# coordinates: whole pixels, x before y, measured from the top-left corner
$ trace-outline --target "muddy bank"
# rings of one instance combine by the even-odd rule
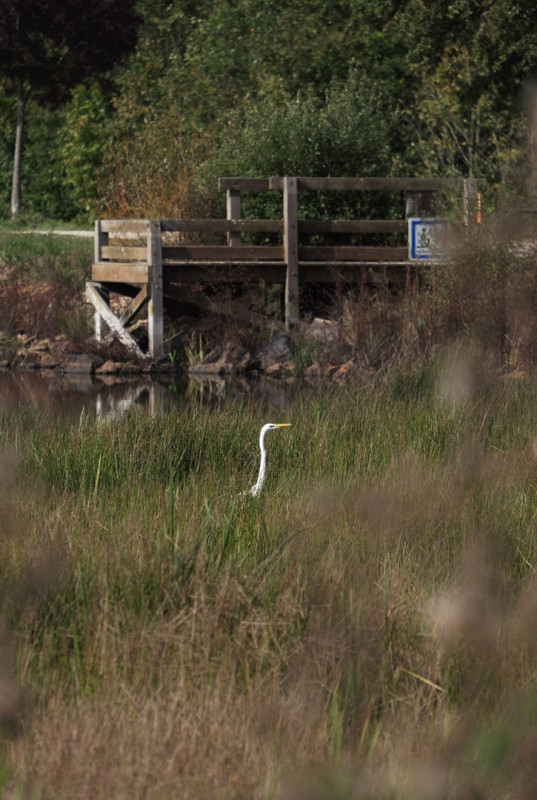
[[[85,375],[104,380],[108,378],[128,378],[132,376],[220,376],[261,375],[276,379],[291,380],[298,376],[314,381],[343,381],[360,367],[358,361],[342,344],[340,327],[333,321],[318,318],[308,323],[302,323],[290,334],[280,332],[271,337],[259,348],[250,350],[235,343],[216,344],[209,335],[195,346],[185,346],[184,352],[174,352],[156,361],[150,359],[134,360],[126,355],[117,342],[111,340],[108,345],[99,344],[92,338],[73,345],[64,334],[43,338],[20,333],[15,336],[0,333],[0,370],[31,371],[70,375]]]

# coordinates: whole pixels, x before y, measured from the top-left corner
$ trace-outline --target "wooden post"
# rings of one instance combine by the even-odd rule
[[[109,236],[108,232],[103,232],[100,219],[95,221],[94,246],[94,264],[102,263],[102,247],[108,244]],[[103,325],[105,320],[96,308],[94,316],[95,337],[97,342],[102,343],[104,339],[104,332]],[[108,306],[110,292],[103,288],[99,292]]]
[[[105,338],[104,333],[104,328],[105,320],[101,313],[97,309],[94,314],[95,338],[98,343],[103,343]],[[108,307],[110,303],[110,292],[103,287],[100,290],[100,294]]]
[[[299,285],[298,262],[298,231],[297,208],[297,177],[285,177],[283,185],[284,242],[284,258],[286,265],[285,300],[285,323],[288,330],[292,328],[299,320]]]
[[[110,308],[106,300],[102,297],[100,284],[89,280],[86,284],[86,298],[92,303],[99,313],[110,329],[136,358],[142,359],[146,356],[141,350],[136,342],[113,313]]]
[[[464,221],[467,228],[472,222],[477,222],[477,210],[478,188],[478,184],[477,179],[474,178],[464,179],[464,186],[463,190],[464,194]]]
[[[147,222],[147,247],[148,265],[150,269],[151,291],[151,298],[149,302],[148,315],[149,355],[153,359],[158,359],[163,355],[164,335],[163,308],[163,279],[162,256],[162,241],[160,225],[160,220]]]
[[[226,220],[240,219],[241,211],[241,207],[240,190],[230,189],[226,189]],[[233,232],[227,231],[227,244],[230,246],[237,246],[241,245],[241,236],[240,232]]]

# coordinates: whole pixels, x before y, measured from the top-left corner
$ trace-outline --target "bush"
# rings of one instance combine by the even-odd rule
[[[344,83],[334,83],[320,99],[311,92],[291,98],[282,104],[273,100],[261,100],[251,105],[246,112],[235,114],[225,128],[216,151],[203,169],[204,191],[213,194],[215,204],[223,208],[224,198],[216,194],[217,178],[227,176],[385,176],[392,173],[391,145],[395,130],[396,115],[390,101],[353,75]],[[379,198],[339,193],[313,193],[301,199],[300,208],[304,215],[312,218],[332,216],[351,217],[358,213],[366,217],[374,211],[384,214],[389,213],[389,204],[384,197],[382,212],[378,207]],[[277,193],[250,194],[244,193],[244,216],[277,218],[282,216],[281,194]]]

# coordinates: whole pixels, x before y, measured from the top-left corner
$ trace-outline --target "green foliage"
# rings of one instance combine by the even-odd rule
[[[26,216],[39,215],[56,219],[70,219],[76,212],[66,180],[65,166],[61,151],[60,143],[65,124],[63,111],[52,111],[29,102],[27,106],[26,117],[25,155],[22,166],[23,198],[24,211]],[[2,189],[0,193],[0,217],[10,217],[10,196],[13,165],[14,129],[14,104],[10,96],[0,93],[0,121],[6,134],[0,141],[0,173]]]
[[[536,44],[536,11],[528,7],[500,0],[489,3],[477,3],[466,0],[450,3],[435,2],[425,5],[417,0],[410,0],[402,14],[402,22],[406,27],[412,46],[409,50],[407,66],[416,83],[412,109],[408,111],[410,163],[421,163],[426,174],[484,175],[494,182],[505,181],[518,154],[519,145],[524,133],[524,120],[521,99],[522,89],[533,76],[537,67]]]
[[[354,72],[345,83],[333,82],[320,99],[311,91],[284,101],[261,100],[251,105],[244,114],[238,113],[230,121],[221,135],[219,147],[205,168],[205,179],[208,190],[215,185],[218,175],[269,176],[273,175],[362,176],[390,175],[392,167],[391,145],[395,134],[397,117],[388,100],[362,81]],[[301,197],[300,208],[304,215],[313,218],[338,214],[342,217],[356,213],[355,203],[359,202],[361,211],[366,217],[375,202],[368,198],[347,197],[339,193],[313,194]],[[281,217],[281,194],[265,194],[246,198],[243,203],[244,216]]]
[[[11,231],[0,234],[0,258],[4,266],[14,271],[18,279],[35,282],[47,281],[78,290],[82,288],[88,276],[88,265],[92,250],[92,239],[46,234],[42,235]]]
[[[58,323],[60,331],[66,335],[68,341],[75,343],[86,340],[92,336],[94,332],[94,323],[92,310],[87,306],[73,307],[64,315],[60,317]]]
[[[98,194],[98,184],[97,179],[106,154],[106,148],[110,140],[108,121],[111,111],[110,101],[103,90],[96,83],[88,86],[80,86],[76,88],[65,114],[65,122],[60,134],[59,150],[65,172],[64,184],[73,208],[78,215],[91,216]]]
[[[420,0],[343,0],[330,6],[318,0],[303,4],[265,0],[223,0],[219,3],[139,0],[138,11],[142,17],[137,46],[129,61],[114,70],[104,89],[78,84],[66,109],[48,113],[29,105],[23,183],[26,209],[63,218],[96,214],[174,216],[199,214],[223,201],[215,195],[216,178],[226,175],[314,174],[319,175],[454,175],[487,177],[493,187],[513,179],[523,151],[525,124],[521,95],[537,69],[536,11],[504,0],[424,3]],[[7,94],[0,96],[0,118],[7,135],[0,144],[0,173],[5,188],[0,198],[0,214],[8,214],[13,136],[13,109]],[[314,214],[329,213],[330,200],[324,197]],[[250,197],[246,203],[257,216],[264,209]],[[275,198],[266,204],[265,213],[272,216]]]
[[[290,392],[284,412],[293,427],[268,442],[270,468],[265,492],[257,499],[240,495],[257,465],[257,433],[269,410],[234,400],[207,408],[188,397],[156,418],[141,410],[109,424],[85,414],[77,421],[37,414],[23,408],[0,416],[0,444],[9,480],[0,489],[3,530],[0,563],[4,624],[12,627],[18,650],[15,675],[32,698],[31,716],[24,718],[25,733],[6,754],[14,779],[24,779],[25,794],[94,797],[98,792],[142,796],[141,782],[150,787],[149,797],[173,797],[179,784],[194,798],[219,795],[207,789],[207,773],[223,786],[231,769],[249,796],[270,797],[286,781],[285,772],[305,769],[319,787],[310,797],[353,796],[343,786],[349,762],[371,797],[416,797],[415,787],[444,788],[446,771],[457,776],[456,786],[487,796],[503,782],[512,797],[533,796],[535,780],[527,750],[534,734],[535,610],[535,376],[513,383],[477,368],[465,403],[449,403],[442,386],[445,361],[359,378],[354,385],[332,390]],[[200,771],[190,758],[175,758],[179,727],[182,752],[192,737],[206,748],[215,736],[213,769]],[[151,756],[151,771],[134,781],[132,765]],[[256,756],[243,768],[253,736]],[[95,748],[93,759],[84,761],[89,737]],[[163,780],[153,771],[156,758],[162,758]]]

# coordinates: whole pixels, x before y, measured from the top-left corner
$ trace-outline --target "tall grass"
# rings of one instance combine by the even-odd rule
[[[0,570],[3,604],[0,713],[7,730],[0,778],[15,796],[45,798],[92,797],[254,797],[381,798],[532,797],[536,788],[531,768],[537,709],[534,692],[537,654],[533,620],[536,602],[535,377],[508,381],[479,363],[478,354],[457,351],[447,360],[364,379],[342,390],[297,391],[280,412],[238,401],[205,407],[194,399],[155,419],[140,411],[110,425],[86,415],[71,428],[61,419],[30,413],[5,414],[0,421],[0,443],[6,480],[0,490],[1,519]],[[258,429],[268,420],[292,422],[291,428],[270,434],[268,480],[259,499],[240,495],[256,479]]]

